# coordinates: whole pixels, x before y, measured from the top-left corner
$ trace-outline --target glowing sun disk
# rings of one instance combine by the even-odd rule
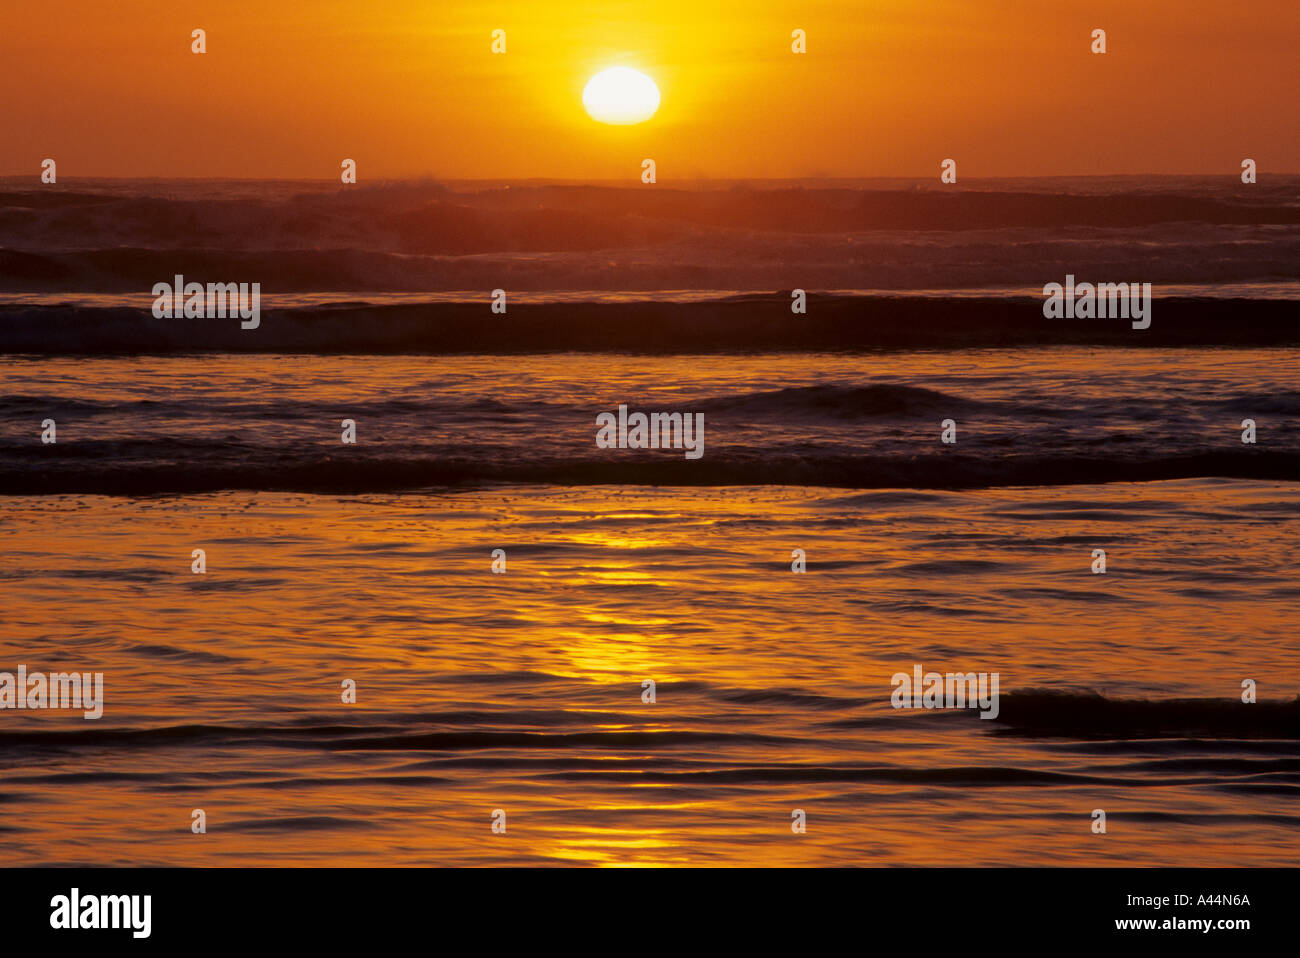
[[[583,103],[589,115],[599,122],[618,125],[627,125],[643,122],[654,115],[660,103],[660,93],[657,86],[649,76],[627,67],[614,67],[595,74],[588,82],[583,92]]]

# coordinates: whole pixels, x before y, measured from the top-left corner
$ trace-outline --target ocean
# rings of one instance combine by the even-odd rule
[[[1300,847],[1300,701],[1297,697],[1300,533],[1300,213],[1292,179],[1269,192],[1190,179],[991,183],[951,197],[895,182],[705,189],[652,202],[595,186],[395,184],[353,194],[305,184],[94,183],[41,196],[0,182],[0,596],[0,670],[103,672],[104,717],[56,710],[0,710],[0,863],[7,865],[1295,865]],[[1041,287],[1066,276],[1156,284],[1152,326],[1044,319]],[[150,286],[181,273],[200,281],[261,281],[263,321],[152,318]],[[703,452],[598,448],[596,416],[619,408],[704,414]],[[999,675],[1000,710],[893,708],[893,676],[914,669]],[[489,311],[492,288],[521,291],[503,315]],[[790,314],[792,288],[809,290],[807,316]]]

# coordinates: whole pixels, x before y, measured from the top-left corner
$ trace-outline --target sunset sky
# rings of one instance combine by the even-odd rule
[[[1296,93],[1300,5],[1293,0],[1241,3],[1105,0],[1073,5],[1030,0],[869,0],[862,2],[547,0],[390,0],[386,2],[227,0],[217,3],[81,2],[56,4],[8,3],[0,14],[0,50],[6,93],[0,104],[0,174],[37,176],[43,157],[57,159],[61,181],[81,176],[337,177],[341,158],[356,158],[360,177],[637,178],[642,157],[655,158],[660,181],[694,177],[936,176],[941,159],[955,157],[962,176],[1140,173],[1237,173],[1243,157],[1256,158],[1261,174],[1300,171],[1300,99]],[[582,110],[582,87],[593,73],[615,64],[636,67],[656,80],[664,100],[654,119],[625,129],[596,124]],[[791,30],[807,30],[808,54],[790,53]],[[1090,53],[1090,32],[1107,30],[1109,52]],[[208,53],[190,53],[190,32],[207,30]],[[507,30],[507,54],[490,53],[491,31]]]

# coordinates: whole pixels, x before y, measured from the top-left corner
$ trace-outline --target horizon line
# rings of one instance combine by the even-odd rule
[[[40,171],[21,173],[0,173],[0,181],[34,179],[42,186],[61,186],[66,181],[171,182],[271,182],[333,184],[357,187],[394,183],[452,183],[612,185],[628,186],[636,177],[520,177],[498,176],[472,177],[446,177],[433,174],[418,174],[376,177],[354,184],[341,184],[336,176],[315,177],[301,176],[172,176],[150,175],[131,176],[88,174],[73,175],[53,184],[40,183]],[[948,188],[972,181],[981,182],[1004,180],[1055,180],[1064,179],[1093,180],[1147,178],[1153,179],[1204,178],[1240,179],[1240,170],[1230,171],[1165,173],[1105,173],[1003,174],[963,177],[959,183],[938,185]],[[891,181],[918,183],[937,181],[937,177],[928,174],[924,176],[898,175],[833,175],[728,177],[724,176],[701,176],[685,177],[670,182],[684,184],[717,183],[773,183]],[[1292,171],[1269,171],[1266,177],[1300,177],[1300,170]]]

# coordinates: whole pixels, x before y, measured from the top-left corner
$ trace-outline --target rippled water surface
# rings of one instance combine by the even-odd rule
[[[1300,846],[1300,725],[1296,705],[1300,486],[1290,482],[1205,479],[971,490],[509,485],[347,495],[235,491],[178,497],[18,496],[4,498],[0,669],[103,671],[106,706],[99,722],[57,711],[0,713],[0,863],[263,864],[1295,864]],[[999,672],[1003,714],[890,709],[891,675],[917,664],[928,670]],[[1009,400],[975,372],[944,366],[971,397]],[[386,402],[373,367],[350,402]],[[141,363],[132,395],[148,395],[165,373]],[[628,358],[629,392],[648,388],[645,363]],[[1259,705],[1237,703],[1244,678],[1258,681]],[[1090,574],[1093,549],[1108,550],[1108,573]],[[207,575],[190,572],[192,549],[207,550]],[[1090,832],[1095,808],[1107,810],[1108,834]],[[806,811],[808,834],[791,833],[792,809]],[[190,833],[194,808],[206,810],[208,833]],[[357,704],[340,702],[343,680],[356,681]],[[792,549],[806,551],[807,573],[791,572]],[[492,574],[492,549],[505,549],[507,572]],[[490,830],[495,809],[506,812],[506,835]],[[110,387],[86,387],[85,401],[104,401]],[[642,702],[643,679],[657,682],[655,703]],[[525,367],[517,380],[535,389],[540,374]],[[291,388],[272,382],[252,404]]]

